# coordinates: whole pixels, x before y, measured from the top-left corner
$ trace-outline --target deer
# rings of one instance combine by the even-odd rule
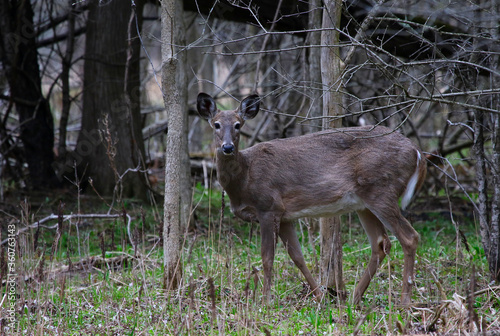
[[[197,112],[213,128],[218,182],[229,196],[232,213],[244,221],[259,223],[261,236],[261,253],[263,272],[263,300],[269,302],[271,292],[273,265],[278,235],[280,237],[291,259],[302,273],[316,299],[321,302],[324,293],[307,267],[293,223],[300,217],[327,217],[355,211],[368,237],[371,249],[371,258],[354,291],[353,304],[358,305],[379,266],[392,249],[387,230],[393,233],[401,245],[404,253],[404,263],[401,298],[401,305],[410,305],[414,277],[414,266],[419,234],[401,213],[399,202],[404,210],[424,181],[426,173],[425,156],[409,139],[398,132],[382,126],[368,126],[339,128],[293,137],[258,143],[246,149],[239,150],[240,131],[246,121],[254,118],[260,110],[260,96],[253,94],[243,99],[236,110],[219,110],[213,97],[205,93],[199,93],[197,100]]]

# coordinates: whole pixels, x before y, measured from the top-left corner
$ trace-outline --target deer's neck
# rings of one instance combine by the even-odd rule
[[[226,156],[222,154],[217,154],[217,170],[219,183],[224,189],[229,197],[232,211],[236,216],[248,222],[256,222],[257,220],[255,208],[245,200],[245,195],[241,192],[247,190],[249,182],[248,173],[248,167],[247,158],[241,154]]]
[[[240,190],[241,185],[246,179],[246,175],[247,165],[244,156],[238,152],[233,155],[225,155],[221,153],[217,153],[217,165],[218,179],[221,186],[225,189],[231,199],[231,195],[234,190]]]

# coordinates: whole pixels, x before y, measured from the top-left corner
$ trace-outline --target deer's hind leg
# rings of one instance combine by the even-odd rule
[[[366,209],[357,212],[362,225],[365,231],[368,236],[372,252],[369,263],[364,273],[358,283],[355,290],[353,304],[358,305],[371,280],[375,274],[380,264],[389,253],[391,248],[391,244],[383,224],[370,210]]]
[[[287,249],[289,255],[294,263],[300,270],[306,279],[317,300],[321,300],[322,295],[315,280],[307,266],[301,250],[301,247],[293,224],[289,222],[282,221],[280,226],[279,235]]]
[[[403,216],[400,211],[396,203],[391,207],[379,208],[372,211],[380,220],[384,225],[384,226],[392,231],[400,243],[404,254],[404,263],[403,280],[401,296],[401,305],[410,305],[412,288],[414,280],[414,271],[415,257],[419,239],[419,234]]]

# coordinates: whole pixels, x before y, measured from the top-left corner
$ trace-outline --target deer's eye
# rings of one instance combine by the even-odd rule
[[[221,126],[219,122],[215,122],[214,124],[214,128],[217,130],[218,130],[222,127]]]
[[[240,124],[239,122],[235,123],[234,126],[235,130],[240,130],[241,125]]]

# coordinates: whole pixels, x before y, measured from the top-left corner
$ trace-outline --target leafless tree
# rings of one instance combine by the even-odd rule
[[[145,157],[141,126],[140,105],[141,90],[139,69],[139,62],[141,46],[137,38],[142,22],[143,1],[134,1],[135,6],[126,1],[112,1],[105,3],[98,1],[88,1],[89,8],[86,35],[84,73],[83,110],[81,128],[73,156],[73,161],[78,161],[79,171],[92,179],[93,186],[100,194],[109,195],[118,194],[128,198],[134,196],[147,200],[147,191],[144,174],[137,172],[124,174],[128,168],[134,168],[140,171],[145,169]]]
[[[13,144],[7,145],[10,140],[6,123],[14,106],[18,116],[19,135],[24,148],[24,159],[28,164],[30,184],[34,189],[47,188],[52,188],[59,185],[53,168],[54,158],[53,150],[54,140],[54,129],[53,118],[48,100],[42,92],[42,80],[39,65],[36,41],[37,33],[34,21],[34,13],[32,5],[29,1],[3,1],[0,5],[0,57],[9,88],[9,95],[1,97],[7,102],[0,125],[2,137],[0,139],[3,148],[2,152],[8,155],[13,149]],[[9,165],[8,160],[5,165]]]
[[[185,82],[178,79],[183,76],[181,72],[183,68],[178,59],[175,52],[176,36],[183,28],[181,2],[174,0],[166,0],[161,2],[162,40],[162,87],[165,105],[168,115],[169,129],[167,135],[166,151],[165,180],[164,221],[163,227],[164,265],[165,288],[174,289],[180,285],[182,274],[182,267],[180,262],[181,218],[180,210],[181,206],[181,192],[180,188],[182,139],[186,112],[183,108],[182,97],[180,84]]]
[[[337,128],[342,126],[341,119],[333,119],[337,116],[343,115],[342,78],[342,61],[340,57],[340,51],[339,44],[340,40],[339,31],[334,29],[340,25],[342,7],[342,1],[334,0],[324,1],[324,6],[322,18],[321,46],[329,46],[321,49],[321,65],[322,89],[326,91],[322,94],[323,102],[323,116],[328,118],[323,118],[323,129]],[[345,300],[345,288],[342,277],[342,257],[341,224],[340,217],[320,218],[321,232],[321,281],[324,286],[334,289],[342,300]]]

